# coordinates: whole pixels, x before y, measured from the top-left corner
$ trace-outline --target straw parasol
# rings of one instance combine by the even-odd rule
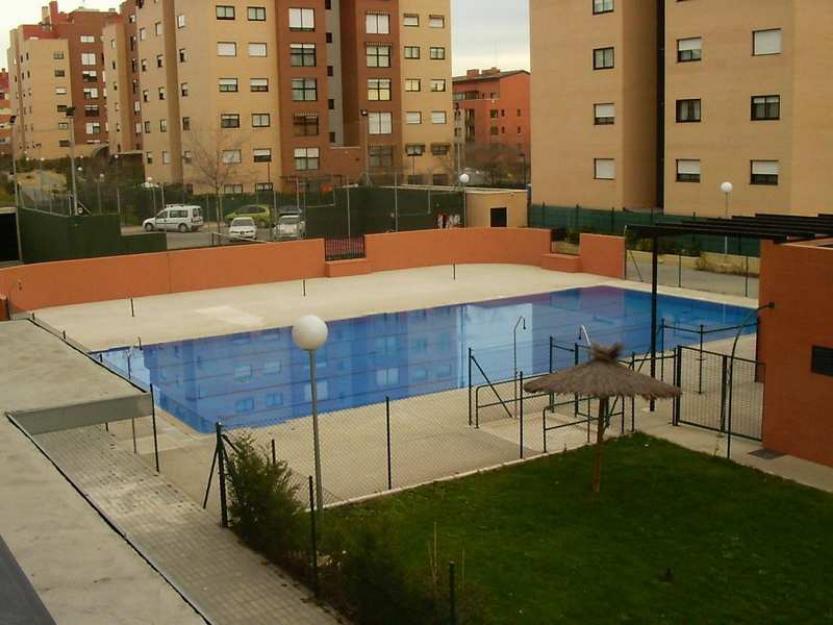
[[[595,464],[594,469],[593,489],[597,494],[600,489],[602,454],[602,448],[607,421],[608,404],[610,397],[640,397],[650,400],[678,397],[681,393],[680,389],[628,368],[618,362],[622,346],[618,344],[611,347],[592,345],[592,360],[568,370],[558,372],[530,381],[523,386],[528,393],[540,393],[565,394],[599,398],[599,408]]]

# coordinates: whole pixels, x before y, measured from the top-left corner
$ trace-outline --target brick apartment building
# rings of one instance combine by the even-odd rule
[[[833,4],[827,0],[745,0],[647,1],[611,0],[531,0],[533,146],[532,151],[533,203],[608,209],[663,207],[667,213],[718,216],[726,210],[720,183],[730,181],[734,188],[728,199],[730,213],[787,212],[806,214],[829,212],[833,188],[833,121],[823,108],[833,71],[833,56],[822,53],[833,25]]]
[[[0,73],[0,156],[6,156],[11,154],[11,140],[12,132],[10,122],[11,110],[9,75],[4,68]]]
[[[89,155],[107,144],[106,90],[103,61],[102,30],[107,20],[112,19],[112,13],[80,9],[68,13],[60,12],[56,1],[43,8],[42,19],[38,24],[22,25],[12,30],[8,56],[12,110],[17,117],[14,127],[14,138],[17,154],[34,158],[54,159],[67,156],[71,145],[70,132],[73,127],[77,155]],[[66,113],[75,106],[72,120]]]
[[[465,76],[454,77],[453,82],[455,116],[463,144],[486,145],[499,144],[528,156],[530,148],[530,73],[524,70],[502,71],[496,68],[484,70],[468,70]]]
[[[454,173],[449,0],[296,0],[292,2],[223,0],[222,4],[195,0],[125,1],[118,16],[104,26],[104,61],[107,72],[110,153],[141,153],[148,176],[162,182],[183,182],[203,191],[214,185],[228,194],[275,188],[280,178],[340,175],[356,180],[365,173],[400,171],[410,183],[447,183]]]

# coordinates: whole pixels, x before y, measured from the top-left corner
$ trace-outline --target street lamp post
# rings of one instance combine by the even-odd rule
[[[105,177],[103,173],[100,173],[96,180],[97,192],[97,198],[98,210],[99,214],[102,214],[102,202],[101,189],[101,185]]]
[[[13,177],[14,195],[15,207],[18,208],[20,204],[20,192],[18,183],[16,158],[15,149],[15,124],[17,116],[12,115],[10,118],[9,123],[12,128],[11,153]]]
[[[725,218],[729,219],[730,196],[733,191],[733,183],[726,181],[721,184],[720,189],[723,194],[725,199],[724,214]],[[724,239],[724,263],[728,263],[728,235]]]
[[[459,177],[459,181],[463,188],[463,202],[464,224],[465,227],[469,227],[469,220],[466,187],[472,179],[468,173],[462,173]]]
[[[153,182],[153,177],[147,177],[146,181],[146,185],[152,196],[152,200],[153,214],[156,215],[157,213],[156,200]]]
[[[311,402],[313,426],[314,464],[316,491],[316,506],[319,511],[323,509],[323,493],[321,467],[320,438],[318,415],[316,378],[316,364],[315,357],[316,351],[326,343],[328,336],[328,328],[325,322],[317,316],[307,315],[296,321],[292,330],[292,337],[296,346],[308,353],[310,362],[310,378]]]
[[[74,121],[75,107],[67,107],[66,111],[66,115],[69,121],[70,141],[70,161],[72,192],[72,215],[79,215],[77,188],[77,183],[75,159],[75,144]]]

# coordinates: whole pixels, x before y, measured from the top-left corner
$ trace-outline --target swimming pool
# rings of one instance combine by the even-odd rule
[[[328,343],[316,354],[320,411],[326,412],[419,395],[466,387],[468,348],[472,348],[478,361],[492,380],[511,379],[514,365],[513,330],[521,317],[526,323],[518,325],[517,367],[527,375],[548,371],[550,336],[557,342],[571,345],[579,340],[579,326],[584,325],[593,341],[604,344],[623,343],[626,352],[644,353],[650,349],[650,293],[606,286],[573,289],[538,295],[377,315],[332,322]],[[293,345],[289,327],[215,337],[102,351],[101,362],[147,389],[152,383],[158,405],[200,432],[211,432],[217,420],[232,428],[273,424],[310,414],[309,357]],[[737,326],[749,312],[746,308],[668,296],[659,296],[659,318],[669,325],[714,328]],[[668,332],[665,337],[665,348],[697,342],[697,335]],[[734,330],[710,334],[711,340],[733,336]],[[556,361],[556,368],[573,364]]]

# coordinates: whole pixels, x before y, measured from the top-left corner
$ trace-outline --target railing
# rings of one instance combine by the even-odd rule
[[[338,239],[333,238],[325,239],[325,255],[326,261],[335,261],[365,258],[365,240],[362,235],[361,237],[340,238]]]

